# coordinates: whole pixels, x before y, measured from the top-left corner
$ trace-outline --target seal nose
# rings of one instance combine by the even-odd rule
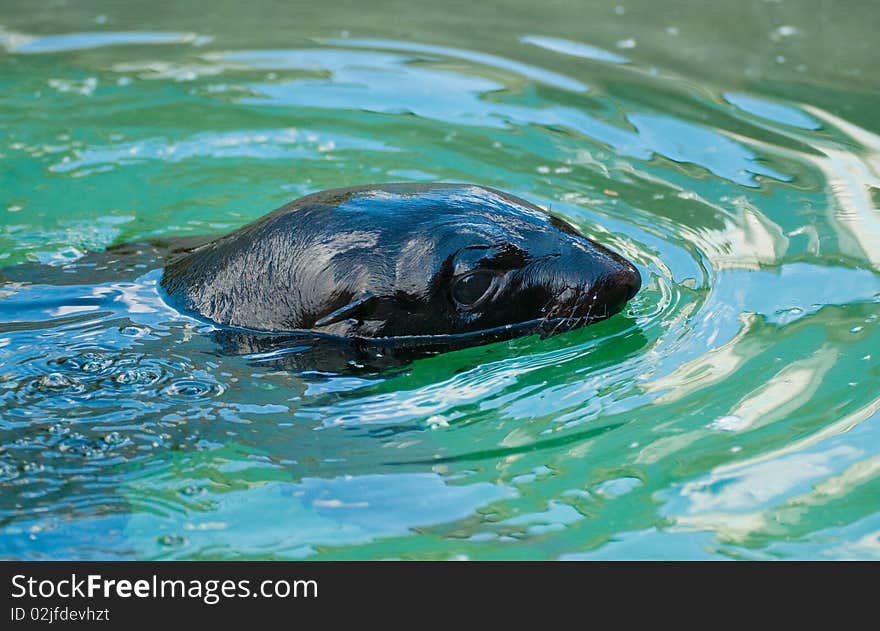
[[[617,280],[625,294],[623,301],[624,303],[629,301],[637,294],[641,287],[641,276],[638,270],[632,264],[627,264],[622,271],[617,273]]]
[[[641,286],[641,276],[637,269],[627,261],[622,260],[607,272],[598,286],[599,290],[596,294],[598,303],[604,306],[607,314],[611,315],[622,310],[626,303],[636,295]]]

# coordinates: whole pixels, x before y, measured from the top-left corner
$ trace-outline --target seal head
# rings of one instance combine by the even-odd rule
[[[490,188],[463,184],[390,184],[325,191],[298,199],[228,235],[178,255],[165,266],[161,284],[172,304],[218,324],[254,331],[277,332],[311,331],[349,338],[383,338],[433,336],[478,336],[487,332],[509,331],[510,336],[539,331],[549,333],[585,325],[618,313],[641,286],[640,273],[626,259],[580,234],[573,227],[526,201]]]

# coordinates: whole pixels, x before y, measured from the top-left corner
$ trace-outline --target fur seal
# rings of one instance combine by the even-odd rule
[[[181,310],[226,327],[259,333],[307,332],[355,340],[466,340],[470,344],[538,332],[548,334],[589,324],[616,314],[638,291],[642,281],[636,268],[622,256],[587,238],[565,222],[526,201],[497,190],[472,184],[398,183],[330,190],[302,197],[223,237],[177,253],[167,261],[160,283],[168,302]]]

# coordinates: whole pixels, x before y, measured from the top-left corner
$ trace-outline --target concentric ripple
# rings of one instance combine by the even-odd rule
[[[14,0],[0,31],[0,55],[8,70],[0,102],[0,154],[6,166],[0,214],[0,557],[15,558],[880,558],[880,172],[879,110],[857,42],[873,40],[843,16],[784,14],[785,7],[740,2],[729,41],[704,41],[703,20],[719,20],[729,10],[721,5],[655,15],[651,3],[610,4],[580,32],[582,7],[525,5],[476,39],[454,10],[420,7],[397,11],[393,23],[301,8],[285,27],[252,22],[250,10],[231,26],[185,2],[174,7],[175,23],[111,8],[54,9],[56,29],[32,22],[30,8]],[[541,205],[634,261],[644,286],[621,315],[543,340],[533,336],[439,355],[386,371],[279,368],[260,355],[229,355],[209,327],[169,308],[156,290],[160,263],[142,250],[114,267],[91,254],[115,243],[229,231],[300,195],[325,188],[402,180],[475,182],[503,189]],[[804,34],[821,29],[852,29],[826,64]],[[714,56],[745,61],[734,69]]]

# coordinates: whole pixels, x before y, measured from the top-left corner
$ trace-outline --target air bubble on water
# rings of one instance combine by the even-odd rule
[[[126,369],[116,374],[113,379],[117,384],[127,385],[140,382],[143,377],[143,369],[137,368],[129,368],[131,369]]]
[[[113,361],[98,353],[85,353],[79,357],[80,362],[79,366],[82,371],[92,373],[101,371],[112,365]]]
[[[39,390],[60,392],[64,391],[73,392],[78,392],[83,390],[83,385],[75,378],[56,372],[46,374],[42,375],[34,382]]]
[[[633,38],[625,38],[627,39],[619,40],[616,44],[617,49],[632,49],[636,47],[638,42]]]
[[[218,384],[211,384],[192,379],[184,379],[175,382],[166,387],[163,391],[164,394],[187,399],[199,399],[212,394],[219,394],[223,392],[223,387]]]

